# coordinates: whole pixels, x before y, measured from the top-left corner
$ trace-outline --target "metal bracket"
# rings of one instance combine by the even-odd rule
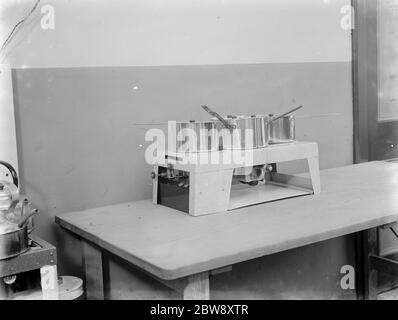
[[[232,265],[224,267],[217,269],[215,269],[210,271],[210,275],[213,276],[215,275],[224,273],[232,271]]]
[[[369,254],[370,268],[376,271],[392,275],[397,277],[398,275],[398,261],[386,258],[371,254],[370,256]]]
[[[384,224],[386,225],[379,226],[379,228],[384,230],[387,229],[392,228],[397,226],[397,222],[392,222],[394,223]]]

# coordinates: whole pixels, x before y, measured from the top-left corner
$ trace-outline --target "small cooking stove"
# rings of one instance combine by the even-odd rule
[[[40,238],[34,235],[29,235],[29,249],[17,256],[7,259],[0,260],[0,300],[3,298],[7,298],[6,282],[19,274],[30,271],[40,269],[47,266],[56,266],[57,260],[56,248],[52,245]]]
[[[47,265],[56,265],[57,261],[56,248],[52,245],[40,238],[34,235],[29,235],[29,249],[25,252],[15,257],[7,259],[0,260],[0,278],[3,278],[12,275],[37,269]]]
[[[249,150],[232,150],[213,151],[206,153],[164,153],[165,157],[152,159],[155,164],[152,174],[153,184],[153,203],[182,211],[194,216],[198,216],[228,211],[253,205],[301,196],[319,194],[321,189],[318,157],[318,145],[314,142],[300,142],[296,141],[291,143],[270,145],[266,147]],[[276,169],[279,163],[298,160],[308,160],[309,177],[279,173]],[[243,159],[243,163],[222,160],[239,159]],[[212,158],[220,161],[212,163]],[[233,182],[238,179],[238,183]]]

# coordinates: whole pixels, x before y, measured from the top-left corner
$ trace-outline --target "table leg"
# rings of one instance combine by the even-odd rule
[[[209,276],[208,272],[198,274],[189,276],[187,279],[187,282],[183,290],[183,300],[208,300],[210,299]]]
[[[358,296],[360,299],[371,300],[376,300],[378,292],[378,271],[372,267],[370,257],[372,255],[379,255],[378,238],[378,228],[373,228],[357,234],[357,269],[357,284]]]
[[[101,249],[95,245],[85,241],[82,241],[83,253],[83,264],[85,280],[85,285],[86,299],[91,300],[104,300],[104,281],[103,277],[102,254]]]
[[[378,271],[372,268],[370,262],[370,255],[374,254],[375,255],[379,255],[378,238],[378,228],[374,228],[366,231],[367,252],[365,266],[365,288],[364,286],[365,299],[372,300],[377,300],[378,288]]]
[[[319,194],[321,191],[320,175],[319,166],[319,162],[318,157],[314,157],[314,158],[307,158],[309,170],[312,183],[313,190],[314,194]]]

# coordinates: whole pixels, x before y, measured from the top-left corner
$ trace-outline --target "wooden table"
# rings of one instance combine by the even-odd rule
[[[398,164],[382,162],[372,162],[358,165],[354,165],[321,171],[322,192],[318,195],[312,195],[263,204],[223,213],[199,217],[193,217],[175,210],[152,204],[150,200],[139,201],[56,215],[56,223],[80,237],[83,243],[83,254],[86,279],[86,292],[88,298],[103,298],[102,249],[110,252],[124,259],[163,283],[182,293],[185,299],[209,299],[209,275],[241,262],[353,233],[358,233],[358,267],[357,274],[362,285],[359,289],[363,298],[375,298],[377,294],[377,268],[398,275],[398,268],[396,263],[378,256],[377,227],[392,223],[398,220]]]

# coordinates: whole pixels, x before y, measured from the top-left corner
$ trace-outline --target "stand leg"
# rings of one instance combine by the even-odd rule
[[[364,263],[365,259],[364,258],[364,232],[357,232],[355,235],[355,286],[358,300],[363,300],[365,299],[364,294],[364,281],[365,283],[364,268],[365,270]]]
[[[3,278],[0,278],[0,300],[7,300],[8,298],[8,293],[6,285],[3,280]]]
[[[189,276],[187,283],[183,291],[183,300],[208,300],[210,299],[209,276],[208,272],[198,274]]]
[[[312,158],[308,158],[308,165],[311,178],[312,182],[312,186],[313,188],[314,194],[319,194],[321,191],[320,175],[319,166],[319,161],[318,157],[314,157]]]
[[[91,300],[104,300],[104,291],[103,276],[102,257],[102,253],[100,248],[85,241],[82,242],[83,248],[83,261],[85,280],[86,299]]]
[[[53,265],[49,265],[51,266],[45,266],[41,268],[40,267],[41,283],[43,300],[57,300],[59,299],[58,292],[58,283],[57,266]]]
[[[158,180],[159,166],[154,166],[154,172],[153,170],[154,175],[153,180],[153,187],[152,200],[154,204],[157,204],[158,202]]]
[[[190,178],[189,205],[189,214],[195,216],[205,215],[206,214],[227,211],[229,202],[232,182],[233,170],[231,169],[214,172],[209,172],[191,173]]]

